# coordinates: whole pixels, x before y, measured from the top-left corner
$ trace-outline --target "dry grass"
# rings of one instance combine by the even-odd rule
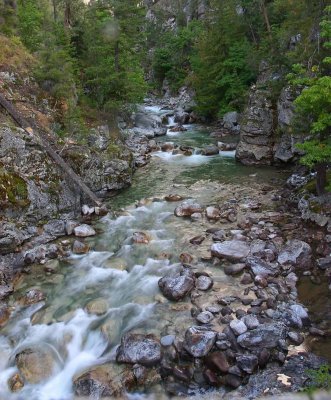
[[[17,37],[11,38],[5,37],[7,36],[0,35],[0,70],[10,70],[14,72],[19,72],[24,73],[28,72],[36,61],[32,55],[28,52],[20,41]]]

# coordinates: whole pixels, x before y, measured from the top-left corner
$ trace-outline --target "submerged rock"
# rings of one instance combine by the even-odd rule
[[[149,243],[151,239],[150,238],[146,233],[142,232],[134,232],[133,235],[132,239],[133,243],[140,244],[147,244]]]
[[[155,365],[161,361],[161,347],[159,341],[152,335],[144,335],[140,334],[128,333],[123,336],[121,340],[121,344],[117,350],[116,360],[121,363],[140,364],[147,366],[151,366]]]
[[[58,365],[55,356],[54,352],[49,347],[45,347],[37,346],[39,347],[28,348],[16,355],[16,364],[23,378],[28,382],[32,384],[36,384],[40,382],[49,378],[55,371]]]
[[[194,275],[186,272],[187,271],[183,271],[172,275],[166,276],[160,279],[158,283],[160,289],[164,296],[170,300],[174,300],[177,301],[183,298],[192,291],[194,287],[195,281]]]
[[[108,396],[115,397],[119,397],[123,396],[125,391],[133,388],[135,384],[135,378],[133,372],[126,367],[114,364],[106,364],[94,367],[80,374],[77,374],[73,379],[75,394],[79,396],[91,396],[99,398]]]

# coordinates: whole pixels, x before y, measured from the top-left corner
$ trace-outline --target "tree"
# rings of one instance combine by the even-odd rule
[[[327,171],[328,165],[331,161],[331,78],[330,73],[331,61],[331,57],[327,56],[322,61],[320,66],[314,66],[307,70],[301,65],[294,65],[294,73],[289,75],[289,80],[294,84],[304,86],[302,91],[295,101],[296,109],[298,114],[308,119],[310,137],[302,144],[297,146],[306,153],[301,159],[301,163],[311,168],[314,168],[317,174],[316,185],[316,190],[318,195],[325,193],[327,181]],[[321,36],[325,40],[324,49],[331,50],[331,22],[330,18],[331,6],[325,8],[326,15],[321,24]]]
[[[85,94],[97,107],[109,110],[117,109],[126,102],[133,103],[142,101],[146,88],[143,70],[141,66],[141,48],[144,35],[140,28],[142,24],[144,12],[138,0],[110,0],[106,2],[98,1],[89,4],[81,27],[82,35],[82,49],[80,57],[80,62],[82,70],[82,81]]]

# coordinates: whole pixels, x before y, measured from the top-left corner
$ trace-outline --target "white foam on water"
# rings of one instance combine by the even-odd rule
[[[144,109],[147,111],[155,113],[160,113],[161,109],[161,107],[159,106],[144,106]]]
[[[220,151],[220,155],[224,157],[233,158],[235,157],[236,151],[237,150],[232,150],[234,151]]]

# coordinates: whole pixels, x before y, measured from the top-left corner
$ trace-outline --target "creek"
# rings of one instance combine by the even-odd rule
[[[195,269],[208,272],[214,279],[213,297],[217,294],[236,296],[243,291],[238,279],[225,275],[221,267],[208,263],[209,242],[198,247],[191,244],[188,240],[205,228],[204,223],[175,217],[174,209],[178,203],[164,201],[163,196],[172,193],[179,193],[182,197],[194,200],[205,206],[238,197],[249,200],[251,192],[262,184],[274,187],[281,184],[286,174],[273,168],[245,167],[235,162],[234,152],[221,152],[213,157],[196,154],[191,156],[175,155],[165,152],[156,152],[147,166],[137,171],[134,177],[132,186],[109,201],[113,213],[99,220],[95,225],[99,235],[86,240],[92,249],[87,255],[72,255],[61,263],[55,274],[46,276],[42,266],[36,266],[33,273],[20,281],[10,304],[15,308],[10,321],[2,331],[0,338],[0,400],[15,400],[23,399],[38,400],[71,400],[75,398],[72,382],[76,374],[91,366],[115,361],[116,347],[125,332],[151,333],[158,337],[182,332],[193,323],[190,311],[192,304],[188,301],[182,301],[179,306],[163,298],[158,287],[158,279],[180,268],[179,255],[186,252],[199,260]],[[26,384],[17,394],[9,392],[7,380],[16,373],[15,355],[26,348],[36,347],[42,347],[52,354],[52,376],[42,383]],[[210,131],[203,126],[189,125],[186,132],[168,134],[159,141],[172,141],[178,144],[200,148],[217,140],[209,137]],[[29,289],[38,289],[47,295],[43,302],[26,307],[19,306],[19,299]],[[132,237],[135,232],[145,232],[149,238],[149,244],[132,243]],[[153,107],[153,112],[160,113],[160,109]]]

